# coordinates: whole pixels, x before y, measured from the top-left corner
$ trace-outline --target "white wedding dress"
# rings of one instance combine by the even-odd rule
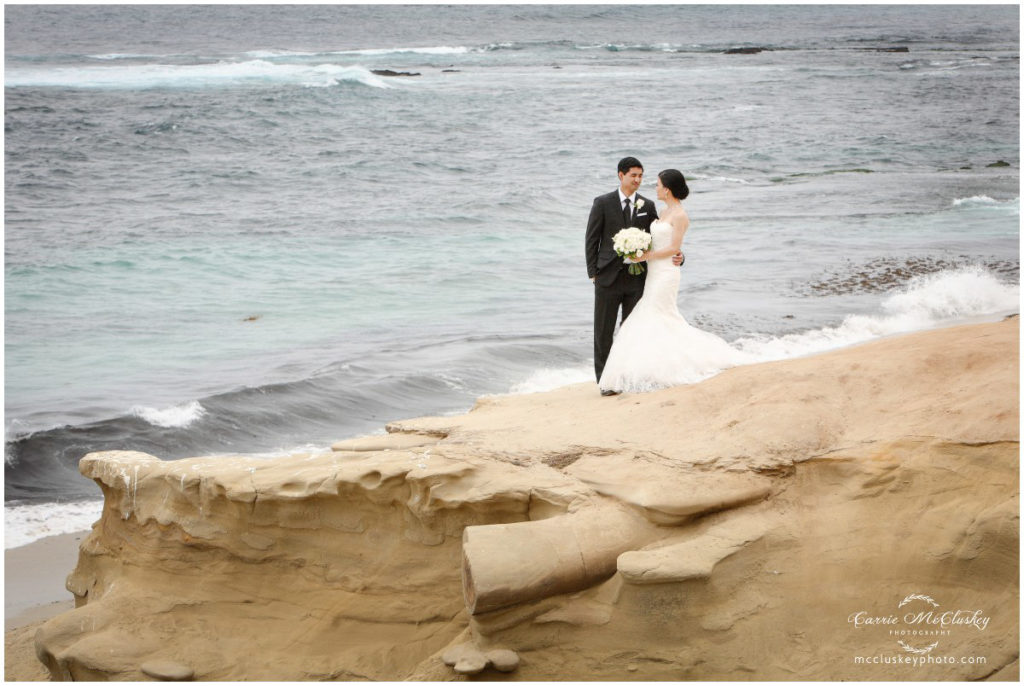
[[[644,263],[648,271],[643,295],[617,333],[599,383],[600,389],[622,392],[646,392],[681,384],[693,383],[707,378],[724,369],[743,363],[743,354],[719,337],[691,326],[678,311],[677,300],[680,272],[669,257]],[[671,241],[672,225],[657,219],[651,224],[652,250],[667,248]]]

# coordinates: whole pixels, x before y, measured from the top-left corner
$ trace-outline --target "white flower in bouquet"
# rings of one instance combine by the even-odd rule
[[[651,247],[652,238],[650,234],[638,228],[632,227],[620,230],[613,237],[613,246],[618,256],[636,259],[640,257]],[[642,273],[644,269],[643,265],[638,263],[629,264],[629,273],[635,275]]]

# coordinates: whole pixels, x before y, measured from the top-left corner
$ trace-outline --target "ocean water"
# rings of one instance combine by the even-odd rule
[[[41,6],[11,5],[5,11],[5,545],[85,527],[98,516],[99,488],[76,472],[79,458],[94,450],[134,449],[169,459],[209,454],[275,454],[326,449],[333,440],[376,431],[396,418],[466,411],[480,394],[532,392],[592,379],[592,289],[583,264],[583,235],[591,199],[616,187],[615,163],[629,153],[642,159],[649,177],[641,192],[652,198],[656,171],[679,167],[691,182],[689,229],[679,302],[684,317],[766,360],[800,356],[902,332],[1002,317],[1019,309],[1019,12],[1018,6]]]

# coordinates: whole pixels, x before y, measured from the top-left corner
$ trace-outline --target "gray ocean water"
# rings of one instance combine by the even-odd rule
[[[1019,297],[1019,7],[1015,6],[11,6],[5,7],[5,493],[8,535],[53,518],[67,502],[98,499],[99,489],[76,473],[79,457],[96,449],[138,449],[168,458],[219,453],[273,453],[377,430],[391,419],[466,410],[483,393],[527,392],[592,379],[592,290],[583,262],[583,234],[591,199],[616,187],[615,163],[629,153],[644,161],[651,199],[655,172],[678,167],[692,185],[679,306],[686,319],[768,359],[803,355],[889,334],[1016,312]]]

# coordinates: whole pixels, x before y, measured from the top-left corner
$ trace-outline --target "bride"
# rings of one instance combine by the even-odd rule
[[[672,168],[659,173],[657,179],[657,198],[666,204],[666,210],[651,226],[652,242],[650,250],[633,261],[647,262],[648,272],[642,298],[621,326],[613,344],[599,382],[600,389],[607,394],[650,391],[674,385],[696,382],[709,377],[721,370],[742,363],[742,354],[719,337],[692,327],[680,314],[676,302],[681,271],[672,264],[671,258],[680,250],[683,238],[689,226],[689,218],[681,203],[690,193],[682,173]]]

